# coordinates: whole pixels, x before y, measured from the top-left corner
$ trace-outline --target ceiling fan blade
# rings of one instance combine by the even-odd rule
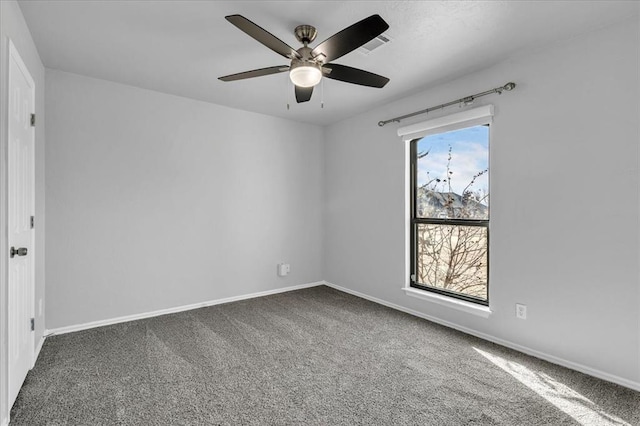
[[[275,36],[241,15],[230,15],[225,17],[228,21],[247,34],[270,49],[283,56],[291,59],[300,57],[300,55],[297,51]]]
[[[226,82],[264,76],[284,72],[289,70],[289,65],[283,65],[281,66],[277,66],[264,68],[243,72],[225,76],[218,79]]]
[[[320,60],[325,63],[336,59],[348,53],[365,44],[385,31],[390,27],[380,16],[376,14],[362,20],[346,28],[325,40],[313,49],[312,54],[313,57]],[[317,57],[323,54],[325,58]]]
[[[323,66],[323,75],[328,78],[355,84],[378,88],[382,88],[389,82],[388,78],[363,70],[351,67],[333,63],[330,63]]]
[[[297,103],[299,103],[306,102],[310,100],[313,92],[313,87],[304,88],[304,87],[295,86],[295,95]]]

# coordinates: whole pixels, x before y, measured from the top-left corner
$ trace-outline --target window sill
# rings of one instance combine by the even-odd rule
[[[459,310],[488,319],[492,312],[488,306],[484,306],[452,298],[438,294],[410,287],[402,287],[406,295],[422,299],[444,306]]]

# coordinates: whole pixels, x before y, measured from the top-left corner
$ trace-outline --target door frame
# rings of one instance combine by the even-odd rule
[[[3,58],[7,59],[2,65],[5,77],[0,83],[0,87],[5,88],[6,100],[0,101],[0,123],[4,124],[2,133],[0,137],[0,163],[2,167],[0,179],[0,266],[3,272],[0,276],[0,304],[3,313],[0,317],[0,372],[2,377],[0,393],[2,397],[0,404],[0,423],[8,422],[11,406],[14,401],[9,401],[9,381],[8,366],[9,362],[8,321],[8,290],[9,286],[8,273],[9,240],[8,235],[8,167],[9,107],[10,97],[9,92],[11,61],[15,63],[28,80],[32,88],[32,97],[31,101],[35,113],[36,87],[35,82],[29,70],[11,39],[7,38],[2,43]],[[29,293],[31,301],[30,306],[31,318],[35,318],[35,230],[33,227],[30,238],[31,248],[30,252],[31,256],[30,265],[32,279],[30,283]],[[33,146],[31,158],[32,166],[31,175],[33,215],[35,211],[35,144],[36,136],[35,125],[32,129],[31,137]],[[34,367],[36,345],[35,338],[32,333],[28,356],[30,368]]]

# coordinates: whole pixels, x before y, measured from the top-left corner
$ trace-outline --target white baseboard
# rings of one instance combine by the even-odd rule
[[[211,306],[243,300],[266,296],[281,293],[307,288],[324,285],[324,281],[309,283],[277,289],[219,299],[187,305],[130,315],[80,324],[45,330],[45,337],[63,334],[105,326],[142,319],[186,311]]]
[[[40,339],[36,347],[33,359],[33,365],[30,367],[32,368],[34,367],[38,358],[44,343],[46,336],[43,335]],[[46,334],[46,329],[44,333]]]
[[[577,363],[524,346],[487,334],[447,321],[362,293],[324,281],[320,281],[295,286],[220,299],[188,305],[92,322],[53,329],[45,331],[45,335],[41,340],[36,351],[36,360],[44,341],[45,337],[78,331],[152,317],[237,301],[324,285],[335,289],[430,321],[518,351],[579,372],[635,390],[640,392],[640,383],[617,376]]]
[[[515,350],[549,362],[607,381],[629,388],[633,390],[640,391],[640,382],[633,381],[617,376],[577,363],[542,352],[499,338],[428,315],[393,303],[346,288],[325,281],[323,284],[334,289],[377,303],[430,321],[474,336]]]

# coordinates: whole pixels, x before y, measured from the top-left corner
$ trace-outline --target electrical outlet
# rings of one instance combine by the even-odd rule
[[[285,276],[289,274],[291,270],[290,264],[283,263],[279,263],[281,264],[278,264],[278,275],[281,276]]]
[[[520,304],[516,304],[516,317],[520,319],[526,319],[527,315],[527,309],[526,305]]]

